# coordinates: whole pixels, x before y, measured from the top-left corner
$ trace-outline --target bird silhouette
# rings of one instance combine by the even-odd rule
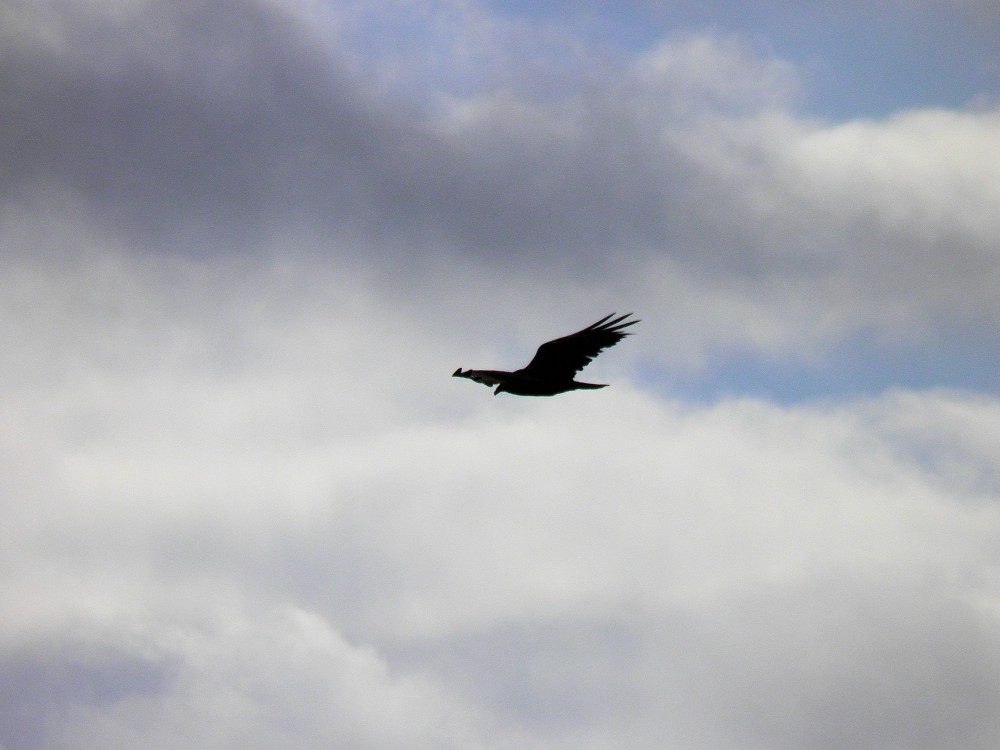
[[[641,321],[635,320],[624,322],[632,312],[610,320],[616,313],[612,313],[593,324],[575,333],[546,342],[539,347],[535,355],[526,367],[512,372],[493,370],[463,370],[459,368],[453,373],[453,377],[464,377],[490,387],[496,386],[494,395],[504,392],[524,396],[548,396],[579,389],[603,389],[607,384],[582,383],[574,380],[575,375],[594,359],[603,350],[616,344],[631,333],[622,330]]]

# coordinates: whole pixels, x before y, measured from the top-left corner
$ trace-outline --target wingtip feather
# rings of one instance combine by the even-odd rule
[[[613,312],[589,326],[583,330],[592,330],[602,326],[602,325],[617,313]]]
[[[590,327],[588,330],[597,330],[610,333],[619,333],[623,329],[642,321],[638,319],[622,322],[634,314],[630,312],[610,320],[614,316],[618,313],[613,313],[607,316]],[[621,333],[621,335],[629,335],[629,333]]]

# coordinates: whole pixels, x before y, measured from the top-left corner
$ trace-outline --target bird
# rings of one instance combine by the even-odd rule
[[[635,319],[624,322],[632,313],[616,317],[616,312],[575,333],[546,342],[539,347],[531,361],[523,368],[512,372],[493,370],[457,369],[452,377],[464,377],[490,387],[496,386],[494,395],[504,392],[522,396],[550,396],[578,389],[590,390],[603,388],[609,385],[579,382],[574,379],[575,375],[594,359],[603,350],[616,344],[631,333],[622,330],[639,322]]]

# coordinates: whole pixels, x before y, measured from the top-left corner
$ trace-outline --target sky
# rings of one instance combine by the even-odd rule
[[[267,748],[382,750],[689,750],[990,749],[1000,741],[1000,40],[994,2],[968,0],[820,3],[357,1],[0,0],[0,706],[0,749]],[[614,311],[642,318],[629,337],[586,368],[582,379],[611,386],[542,400],[499,394],[449,375],[457,368],[517,369],[547,340],[577,330]]]

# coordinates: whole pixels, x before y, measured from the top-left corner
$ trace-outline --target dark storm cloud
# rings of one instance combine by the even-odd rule
[[[120,24],[106,18],[81,16],[58,54],[43,45],[16,45],[4,55],[5,196],[35,187],[66,186],[80,194],[108,222],[139,234],[167,235],[192,225],[202,230],[255,234],[267,214],[295,209],[308,214],[322,211],[329,222],[351,217],[353,204],[370,204],[387,139],[386,130],[351,83],[319,54],[304,31],[276,10],[257,3],[175,4],[159,3]]]
[[[553,112],[504,99],[476,101],[476,120],[451,133],[436,127],[403,100],[379,98],[296,18],[256,3],[153,4],[150,10],[121,22],[82,16],[57,54],[41,43],[13,45],[4,55],[4,197],[60,185],[74,190],[105,222],[141,237],[233,236],[246,241],[274,222],[316,226],[341,238],[404,238],[409,245],[481,248],[487,260],[493,251],[571,251],[593,258],[610,244],[637,239],[644,245],[665,241],[671,221],[669,196],[686,163],[675,151],[656,146],[656,135],[616,102],[599,100]]]
[[[991,145],[991,116],[919,113],[893,121],[828,127],[796,121],[785,110],[798,85],[794,69],[731,39],[692,36],[587,70],[556,93],[486,87],[460,98],[420,85],[388,87],[320,23],[273,4],[228,2],[200,5],[153,3],[120,15],[39,16],[52,29],[8,46],[4,62],[5,139],[3,196],[38,198],[62,187],[81,199],[90,218],[110,230],[160,247],[219,253],[276,242],[287,252],[293,236],[310,236],[321,252],[406,276],[435,254],[507,277],[616,283],[621,293],[675,312],[685,298],[695,299],[709,339],[720,336],[782,350],[792,339],[835,340],[866,325],[898,329],[941,312],[969,316],[995,304],[988,288],[997,275],[991,237],[989,169],[957,154],[958,142],[979,151]],[[730,320],[719,313],[727,307],[756,307],[757,315]],[[675,305],[659,290],[681,287]],[[516,58],[518,36],[504,38]]]

